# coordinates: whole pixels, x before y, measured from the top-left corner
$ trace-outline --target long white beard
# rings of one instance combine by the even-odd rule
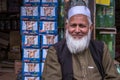
[[[88,48],[91,37],[91,31],[89,30],[88,34],[82,38],[80,39],[75,39],[69,34],[68,30],[66,30],[66,34],[65,35],[68,48],[72,54],[75,54],[83,51],[87,48]]]

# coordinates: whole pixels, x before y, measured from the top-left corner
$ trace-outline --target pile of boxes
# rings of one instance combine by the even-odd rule
[[[115,57],[115,36],[116,32],[115,23],[115,0],[110,0],[110,5],[104,5],[96,4],[96,27],[99,29],[96,29],[96,39],[101,40],[103,40],[107,45],[110,52],[112,58],[114,59]]]
[[[47,51],[49,47],[57,42],[58,42],[58,31],[57,27],[58,27],[57,23],[58,17],[57,13],[58,7],[58,1],[56,0],[24,0],[23,4],[25,5],[21,6],[21,26],[22,44],[22,76],[23,74],[22,80],[41,80],[41,76],[43,71],[44,62],[47,54]]]
[[[115,26],[115,0],[110,0],[110,5],[101,5],[97,4],[96,7],[96,26],[99,27],[103,27],[110,28]]]
[[[21,47],[20,43],[21,45],[21,39],[20,32],[18,31],[11,31],[10,34],[10,51],[8,53],[8,59],[13,60],[20,60],[21,58],[21,51],[19,50],[21,50],[20,46]]]

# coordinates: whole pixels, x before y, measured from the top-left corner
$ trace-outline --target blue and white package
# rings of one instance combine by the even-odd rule
[[[40,77],[24,77],[24,79],[22,80],[40,80]]]
[[[40,0],[24,0],[23,4],[26,5],[40,5]]]
[[[46,58],[48,49],[42,49],[42,60],[45,60]]]
[[[23,35],[22,38],[22,48],[40,48],[40,36],[38,35]]]
[[[22,6],[21,9],[21,19],[24,20],[37,20],[39,17],[39,11],[38,6]]]
[[[26,62],[40,62],[40,49],[34,49],[30,48],[32,49],[28,48],[24,48],[23,51],[23,61]]]
[[[58,35],[52,35],[48,34],[46,35],[42,35],[42,46],[41,44],[42,48],[48,46],[50,46],[56,43],[57,41],[58,43]]]
[[[24,34],[38,34],[39,33],[38,26],[38,21],[33,21],[35,20],[29,21],[23,21],[22,19],[21,24],[21,33]]]
[[[57,20],[57,7],[53,6],[46,7],[42,6],[40,8],[40,20],[55,20],[53,21]]]
[[[58,0],[41,0],[41,6],[58,6]]]
[[[26,76],[40,76],[41,75],[40,70],[40,63],[23,63],[23,75]]]
[[[55,21],[40,21],[40,26],[39,30],[40,28],[39,33],[42,34],[57,34],[58,33],[57,22]]]
[[[44,62],[45,61],[41,62],[41,75],[42,75],[44,67]]]

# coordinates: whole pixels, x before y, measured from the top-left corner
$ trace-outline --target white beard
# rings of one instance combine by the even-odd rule
[[[66,30],[66,34],[65,35],[68,48],[72,54],[76,54],[83,51],[87,48],[88,48],[91,37],[91,31],[89,30],[88,34],[80,39],[75,39],[69,34],[68,30]]]

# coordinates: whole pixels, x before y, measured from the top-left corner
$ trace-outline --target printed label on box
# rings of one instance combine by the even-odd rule
[[[28,49],[23,49],[23,61],[26,62],[40,62],[40,49],[30,49],[26,48]]]
[[[46,34],[48,35],[42,35],[42,47],[46,46],[50,46],[56,43],[57,41],[58,43],[58,36],[56,35],[52,35]]]
[[[58,33],[57,30],[57,22],[49,21],[41,21],[40,24],[40,29],[39,27],[40,31],[39,29],[40,33],[41,34],[57,34]]]
[[[38,21],[21,21],[22,32],[20,33],[25,34],[38,34],[39,33],[38,26]]]
[[[36,6],[24,6],[22,7],[21,8],[21,19],[24,20],[28,20],[33,19],[34,20],[38,19],[39,15],[37,14],[39,14],[38,7]]]
[[[50,7],[40,7],[40,20],[57,20],[57,8],[53,6],[48,6]]]
[[[39,76],[40,74],[40,63],[24,63],[23,66],[24,71],[23,69],[23,75],[26,76]]]
[[[40,46],[40,36],[38,35],[23,35],[22,38],[22,47],[25,48],[39,48]]]

